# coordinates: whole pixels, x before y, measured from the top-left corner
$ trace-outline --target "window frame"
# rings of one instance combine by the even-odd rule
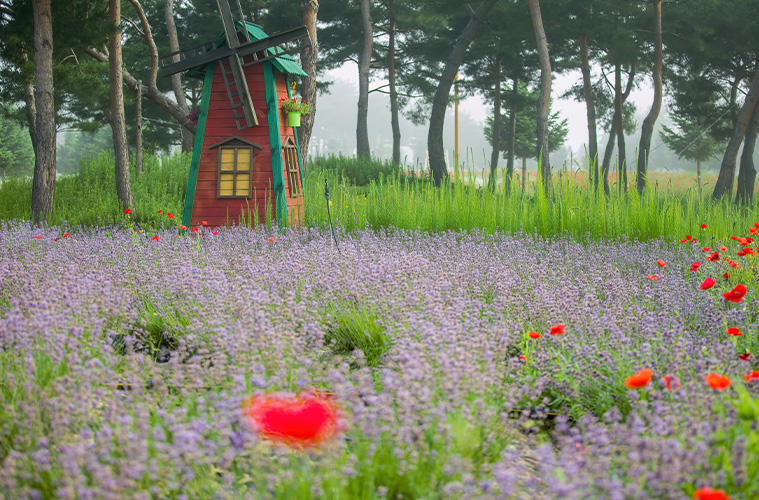
[[[283,145],[284,165],[288,183],[288,192],[290,199],[298,198],[303,196],[303,191],[301,183],[299,159],[296,146],[290,137],[288,137]],[[293,163],[290,159],[294,159]]]
[[[256,155],[263,149],[263,146],[252,142],[238,136],[234,136],[210,146],[208,150],[218,148],[217,155],[217,175],[216,179],[217,189],[216,195],[218,199],[249,199],[253,197],[253,167]],[[222,171],[221,167],[222,163],[223,150],[234,150],[234,169],[231,171]],[[227,174],[232,174],[232,195],[221,195],[221,177],[222,173]],[[248,183],[248,195],[236,195],[238,185],[237,176],[241,174],[247,174],[249,178]],[[240,170],[238,163],[238,150],[247,150],[249,155],[249,162],[247,170]]]

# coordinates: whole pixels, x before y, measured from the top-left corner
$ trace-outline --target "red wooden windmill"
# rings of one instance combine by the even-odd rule
[[[223,37],[192,49],[169,54],[159,74],[165,76],[185,71],[190,75],[204,80],[182,223],[187,227],[197,226],[205,222],[211,226],[249,223],[255,220],[263,222],[269,205],[280,226],[297,223],[304,215],[304,201],[298,140],[294,128],[286,125],[281,108],[281,97],[289,97],[288,76],[308,76],[289,55],[311,43],[306,27],[301,27],[269,36],[257,25],[246,22],[238,0],[239,19],[235,20],[228,0],[217,0],[225,32]]]

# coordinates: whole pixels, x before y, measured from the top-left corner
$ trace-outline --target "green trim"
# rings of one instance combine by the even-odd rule
[[[300,177],[301,183],[301,193],[305,200],[304,180],[303,171],[303,167],[301,159],[299,142],[298,139],[298,135],[297,131],[294,131],[294,137],[296,148],[296,152],[298,160]],[[291,87],[288,84],[287,88],[288,98],[292,97]],[[306,208],[304,202],[304,210]]]
[[[190,169],[189,174],[182,221],[182,225],[189,228],[191,220],[199,169],[199,165],[203,147],[208,112],[215,68],[215,63],[210,63],[206,65],[205,74],[201,99],[199,106],[199,116],[196,130]]]
[[[270,61],[265,61],[263,65],[270,143],[273,180],[276,203],[276,213],[279,227],[287,227],[287,214],[286,197],[284,191],[284,177],[283,152],[281,140],[279,116],[279,107],[273,66]]]

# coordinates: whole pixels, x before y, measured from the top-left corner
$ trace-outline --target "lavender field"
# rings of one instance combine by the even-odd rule
[[[107,228],[66,232],[57,226],[41,230],[22,223],[1,223],[0,244],[0,497],[8,499],[200,499],[204,498],[351,499],[759,499],[759,394],[756,367],[759,302],[752,254],[735,255],[737,241],[694,243],[680,235],[643,242],[624,239],[584,245],[566,237],[478,232],[345,231],[338,227],[339,253],[329,232],[313,229],[271,231],[234,228],[180,235]],[[245,400],[258,393],[296,393],[315,390],[329,393],[341,410],[339,437],[318,448],[292,449],[260,437],[243,412]],[[746,297],[728,294],[738,283],[747,285]],[[717,284],[703,290],[707,276]]]

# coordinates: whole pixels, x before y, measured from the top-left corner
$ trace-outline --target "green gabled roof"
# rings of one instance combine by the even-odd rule
[[[284,54],[268,60],[281,72],[298,76],[303,76],[308,77],[309,75],[297,64],[292,56],[288,54]],[[252,41],[257,41],[269,37],[258,25],[246,21],[247,30]],[[188,77],[189,76],[202,78],[205,70],[205,66],[200,66],[192,69],[187,72]],[[215,44],[217,48],[227,43],[222,39]],[[242,26],[242,21],[237,21],[236,25],[238,28]],[[266,50],[270,54],[274,53],[273,47]]]

